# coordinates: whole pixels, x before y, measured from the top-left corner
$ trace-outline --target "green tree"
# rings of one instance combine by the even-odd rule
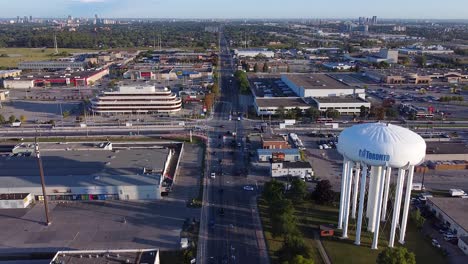
[[[320,116],[320,112],[317,108],[313,107],[309,107],[311,108],[307,109],[305,115],[310,118],[314,120],[315,120]]]
[[[312,196],[318,204],[330,204],[334,199],[335,195],[332,189],[332,188],[331,184],[329,180],[322,180],[317,183],[317,184]]]
[[[286,118],[292,119],[296,119],[297,118],[297,114],[295,110],[294,112],[294,109],[290,109],[286,111]]]
[[[272,221],[272,232],[274,236],[282,236],[284,237],[288,235],[299,235],[300,233],[297,227],[297,221],[294,215],[294,208],[290,199],[282,199],[280,200],[274,201],[269,204],[269,209],[270,217]]]
[[[4,124],[6,120],[5,121],[5,117],[1,114],[0,115],[0,124]]]
[[[20,117],[20,121],[23,123],[27,120],[25,115],[21,115]]]
[[[422,229],[423,226],[426,220],[421,214],[420,210],[418,209],[413,211],[412,211],[410,215],[411,219],[413,220],[416,225],[418,229]]]
[[[364,106],[365,105],[361,105],[360,110],[360,117],[362,118],[366,118],[368,116],[369,112],[369,108]]]
[[[310,258],[312,254],[311,249],[305,242],[302,236],[287,236],[283,244],[282,248],[278,251],[278,255],[281,261],[288,261],[294,258],[295,256],[300,255],[306,258]]]
[[[375,108],[375,115],[378,120],[384,120],[385,118],[385,114],[386,112],[384,108],[382,107],[379,107]]]
[[[427,63],[427,59],[425,55],[420,56],[416,57],[416,61],[420,67],[425,67]]]
[[[264,188],[262,194],[264,199],[269,203],[275,201],[280,200],[284,198],[284,184],[276,180],[272,180],[264,184]]]
[[[283,106],[279,106],[277,110],[276,111],[276,115],[280,118],[284,118],[286,116],[286,112]]]
[[[259,71],[259,67],[257,63],[255,63],[254,66],[254,72],[258,72]]]
[[[62,114],[64,119],[65,118],[66,118],[70,116],[70,112],[68,111],[64,111]]]
[[[301,255],[296,255],[292,260],[285,262],[281,263],[284,264],[314,264],[314,260],[312,259],[305,258]]]
[[[416,261],[414,253],[408,251],[406,248],[402,247],[396,247],[392,248],[388,247],[380,253],[379,254],[376,263],[379,264],[416,264]]]
[[[390,118],[396,118],[398,115],[398,111],[396,109],[389,107],[391,108],[386,108],[385,113],[386,116]]]
[[[213,94],[218,95],[220,91],[219,87],[217,82],[215,82],[211,87],[210,89],[212,93],[215,93]]]
[[[8,120],[9,120],[9,123],[12,123],[16,121],[16,117],[13,115],[11,115]]]
[[[380,62],[378,65],[378,67],[381,68],[385,69],[390,67],[388,66],[390,66],[388,62],[384,61]]]
[[[340,112],[338,110],[329,108],[330,109],[327,109],[325,113],[326,117],[336,119],[340,117]]]
[[[291,182],[291,186],[288,192],[289,196],[294,203],[302,203],[307,194],[307,188],[306,183],[302,180],[298,178],[294,178]]]

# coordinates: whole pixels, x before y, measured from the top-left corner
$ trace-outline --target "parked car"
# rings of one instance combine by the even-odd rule
[[[441,246],[437,240],[436,239],[432,239],[432,245],[437,248],[440,248]]]

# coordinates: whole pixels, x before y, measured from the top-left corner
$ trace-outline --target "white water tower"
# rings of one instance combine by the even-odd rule
[[[377,249],[380,221],[386,221],[387,205],[392,169],[398,169],[396,184],[395,198],[390,232],[389,247],[393,247],[397,225],[400,224],[400,231],[399,242],[404,245],[404,240],[409,209],[414,170],[414,166],[418,165],[423,162],[426,150],[426,143],[422,137],[408,129],[394,125],[382,123],[370,123],[357,125],[344,129],[340,135],[337,148],[344,158],[342,175],[340,204],[338,228],[343,230],[342,238],[347,238],[349,217],[356,218],[357,202],[359,192],[359,203],[355,244],[360,245],[361,230],[363,218],[367,176],[369,176],[367,203],[365,215],[368,219],[367,230],[374,233],[372,245],[372,249]],[[406,176],[406,190],[402,218],[400,223],[400,212]]]

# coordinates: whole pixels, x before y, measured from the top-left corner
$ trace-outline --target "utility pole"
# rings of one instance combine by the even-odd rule
[[[56,34],[54,34],[54,40],[55,54],[56,54],[60,53],[58,51],[58,46],[57,41]]]
[[[44,173],[43,170],[42,161],[40,156],[39,147],[37,140],[37,137],[35,137],[35,154],[37,159],[41,181],[41,185],[42,189],[43,197],[45,212],[46,220],[46,224],[47,226],[51,224],[50,217],[49,219],[48,200],[45,185]]]

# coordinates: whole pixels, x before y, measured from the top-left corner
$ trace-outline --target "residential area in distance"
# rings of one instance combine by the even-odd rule
[[[234,7],[232,17],[217,7],[171,6],[159,3],[174,19],[123,3],[129,14],[108,10],[114,1],[77,1],[61,6],[66,14],[43,10],[37,13],[8,4],[15,13],[0,12],[0,225],[8,228],[0,229],[0,263],[142,263],[273,264],[364,263],[468,263],[468,20],[449,17],[442,19],[414,19],[383,11],[329,15],[342,18],[304,17],[300,11],[285,20],[274,5],[245,17]],[[192,7],[204,18],[183,15]]]

